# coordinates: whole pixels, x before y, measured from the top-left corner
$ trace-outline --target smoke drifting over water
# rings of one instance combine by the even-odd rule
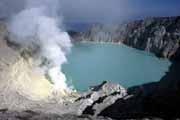
[[[65,75],[61,72],[61,65],[67,61],[66,56],[66,54],[70,51],[71,45],[70,36],[69,38],[68,34],[58,27],[62,27],[62,17],[58,16],[58,20],[57,17],[57,13],[59,4],[57,0],[26,0],[26,4],[24,9],[14,16],[10,20],[8,28],[11,34],[11,40],[17,43],[26,48],[29,48],[33,50],[37,50],[36,55],[37,56],[42,60],[40,61],[45,63],[45,70],[46,72],[54,83],[57,88],[60,88],[65,90],[69,90],[69,89],[66,83],[66,79]]]

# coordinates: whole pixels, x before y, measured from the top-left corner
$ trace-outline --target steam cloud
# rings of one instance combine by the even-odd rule
[[[36,55],[39,56],[42,61],[45,61],[46,69],[45,69],[52,81],[58,89],[59,88],[66,90],[70,90],[69,89],[66,83],[66,79],[65,75],[61,72],[61,65],[67,61],[66,56],[67,53],[69,52],[72,45],[71,44],[70,38],[67,33],[63,31],[63,30],[59,28],[62,27],[62,17],[57,16],[58,7],[59,5],[58,0],[26,0],[26,4],[24,8],[24,9],[14,16],[12,18],[9,23],[9,27],[8,27],[11,34],[11,40],[17,43],[26,48],[29,48],[33,50],[36,50]]]

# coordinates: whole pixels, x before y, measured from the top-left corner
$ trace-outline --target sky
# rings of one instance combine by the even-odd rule
[[[63,15],[65,23],[91,23],[98,22],[102,23],[111,22],[111,23],[115,22],[119,22],[127,20],[140,19],[145,18],[143,17],[164,16],[175,16],[180,15],[180,0],[59,0],[60,2],[60,7],[59,14]],[[8,17],[11,16],[22,9],[23,9],[25,0],[0,0],[0,18]]]

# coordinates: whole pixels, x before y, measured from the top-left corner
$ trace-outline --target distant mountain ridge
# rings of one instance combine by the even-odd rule
[[[83,41],[100,42],[121,43],[123,43],[129,46],[139,49],[154,53],[158,56],[160,57],[171,58],[177,50],[179,46],[180,38],[180,16],[176,16],[178,17],[163,17],[147,18],[143,20],[135,20],[137,21],[127,23],[114,25],[110,25],[96,24],[91,26],[87,31],[81,32],[74,32],[72,35],[70,31],[70,34],[74,41]]]

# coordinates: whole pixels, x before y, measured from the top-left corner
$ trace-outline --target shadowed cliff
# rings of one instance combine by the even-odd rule
[[[177,17],[167,17],[151,18],[147,18],[143,20],[139,20],[127,23],[117,24],[108,25],[98,24],[92,25],[88,30],[81,32],[69,32],[69,33],[74,40],[75,41],[85,41],[98,42],[102,42],[109,43],[107,42],[114,43],[123,43],[131,47],[132,47],[154,53],[156,55],[159,57],[163,57],[170,58],[177,50],[179,46],[180,36],[180,18],[179,16]]]
[[[125,100],[121,99],[118,99],[114,104],[107,108],[102,111],[99,115],[106,116],[116,119],[142,118],[147,117],[155,117],[165,119],[169,119],[176,118],[180,117],[180,110],[179,112],[180,104],[180,73],[179,75],[180,67],[180,47],[176,52],[171,58],[172,65],[169,67],[169,71],[167,72],[165,76],[163,76],[159,82],[150,83],[138,86],[130,87],[128,90],[128,94],[133,96]]]

